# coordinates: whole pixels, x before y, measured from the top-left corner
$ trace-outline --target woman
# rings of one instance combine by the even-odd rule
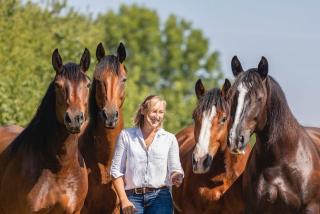
[[[183,172],[179,157],[179,150],[177,141],[174,135],[161,128],[165,114],[166,102],[158,96],[152,95],[147,97],[140,106],[134,119],[135,127],[123,130],[119,135],[111,168],[111,174],[115,188],[121,202],[121,211],[125,214],[138,213],[151,214],[171,214],[173,211],[171,195],[169,191],[169,186],[173,185],[180,186],[183,179]]]

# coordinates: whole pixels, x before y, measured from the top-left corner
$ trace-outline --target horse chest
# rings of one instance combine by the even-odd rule
[[[269,168],[262,171],[262,172],[259,176],[257,183],[256,193],[257,193],[258,204],[263,207],[270,207],[274,210],[278,209],[275,204],[285,207],[289,207],[293,208],[298,207],[302,203],[294,188],[290,184],[290,183],[282,173],[280,167],[272,167],[274,168]]]
[[[31,205],[33,213],[39,211],[43,209],[49,209],[54,206],[57,205],[61,206],[67,213],[73,213],[76,208],[78,204],[79,198],[77,192],[80,190],[79,185],[79,177],[70,174],[65,176],[61,177],[52,173],[51,171],[46,169],[42,173],[37,182],[29,193],[28,196],[28,200]]]

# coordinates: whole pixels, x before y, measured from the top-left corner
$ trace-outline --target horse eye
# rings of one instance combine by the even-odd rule
[[[227,118],[228,117],[224,116],[221,118],[221,122],[222,124],[226,122]]]
[[[127,80],[127,78],[125,78],[121,80],[123,81],[121,82],[125,83]]]
[[[90,82],[87,84],[87,88],[90,88],[91,87],[91,83]]]
[[[54,82],[54,86],[58,89],[62,89],[62,85],[56,82]]]
[[[261,96],[257,98],[257,101],[260,102],[262,101],[262,97]]]

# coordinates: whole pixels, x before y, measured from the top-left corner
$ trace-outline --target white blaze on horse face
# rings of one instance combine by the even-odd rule
[[[201,158],[202,157],[208,154],[210,139],[211,135],[211,131],[212,121],[214,117],[216,114],[216,107],[217,106],[213,105],[211,111],[207,111],[203,112],[203,116],[201,126],[199,137],[196,147],[198,148],[195,150],[201,153],[196,155]]]
[[[244,106],[244,100],[246,95],[248,91],[248,90],[241,82],[238,87],[237,89],[239,93],[235,117],[232,127],[230,131],[230,135],[229,140],[231,143],[235,142],[236,134],[236,129],[240,120],[241,114],[243,110]]]

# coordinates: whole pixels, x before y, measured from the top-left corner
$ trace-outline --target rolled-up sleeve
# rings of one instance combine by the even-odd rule
[[[168,159],[168,167],[169,175],[173,174],[171,173],[174,172],[178,172],[184,175],[183,168],[182,170],[179,154],[179,148],[177,140],[175,136],[173,134],[172,137],[172,142],[171,146],[169,150]]]
[[[111,167],[110,174],[113,178],[117,178],[122,176],[125,174],[126,158],[126,149],[127,151],[126,144],[124,138],[124,131],[121,131],[121,132],[118,138],[117,139],[116,146],[114,154],[112,161]]]

